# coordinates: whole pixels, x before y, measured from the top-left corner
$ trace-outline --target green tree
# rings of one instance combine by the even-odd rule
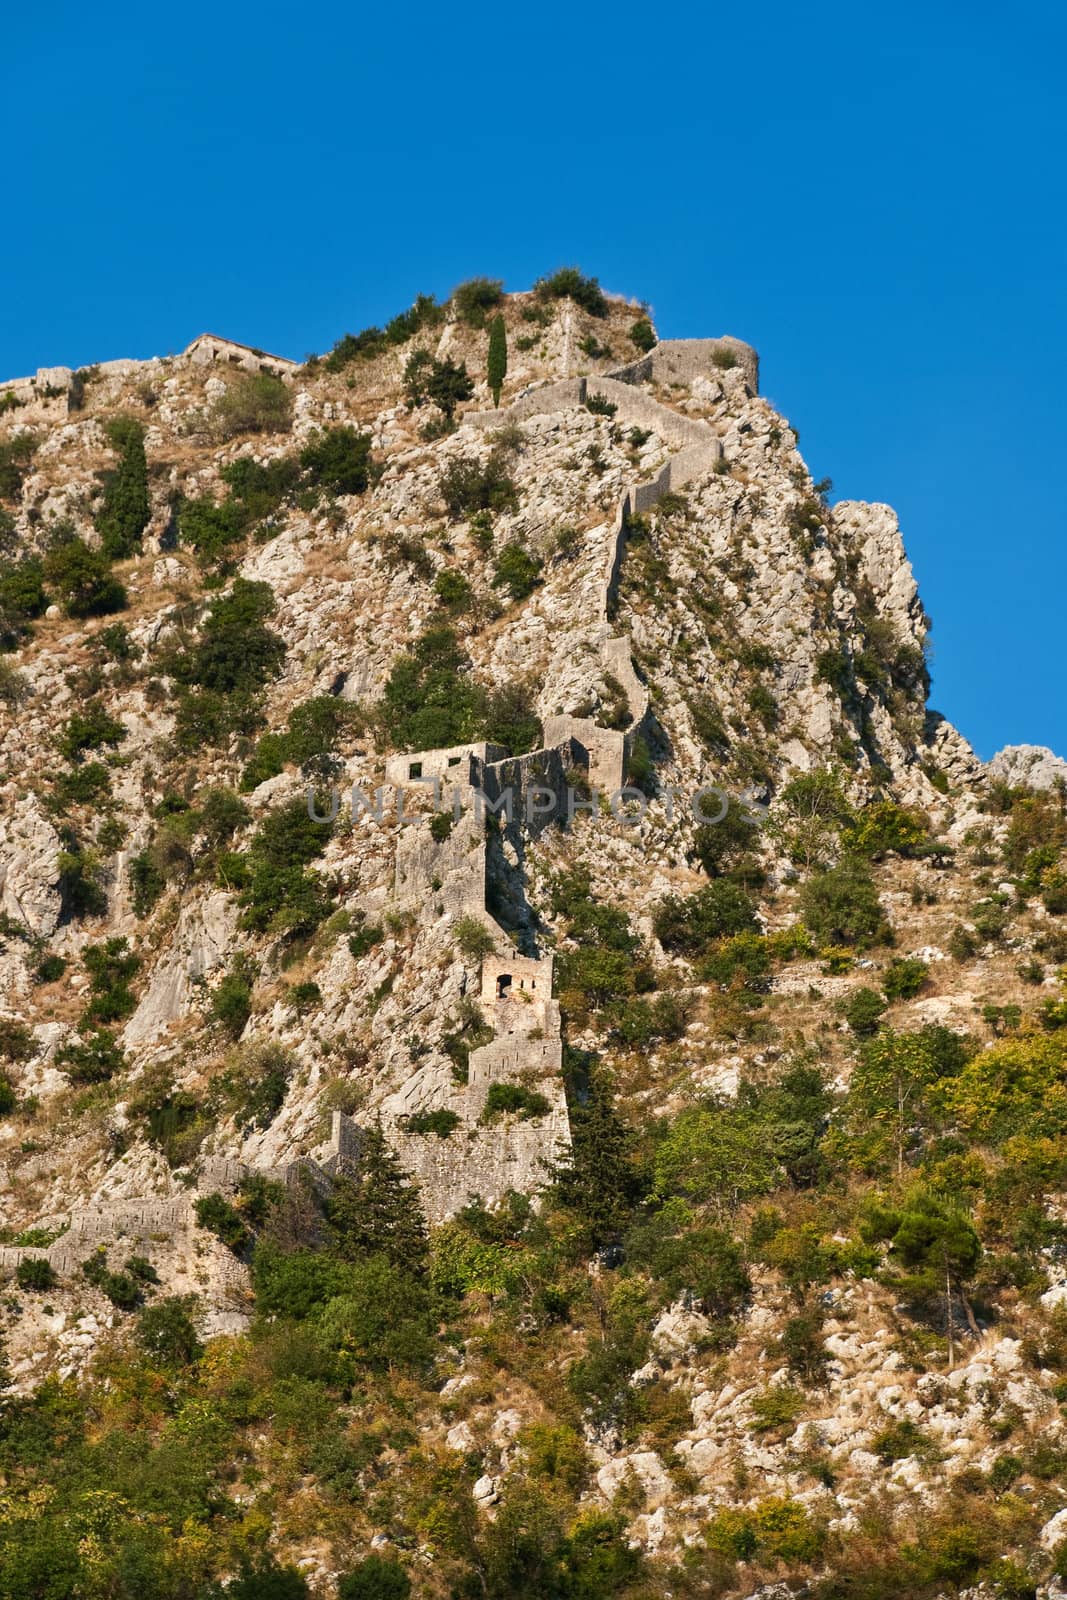
[[[508,366],[506,331],[503,317],[497,314],[490,323],[487,365],[487,381],[493,397],[495,407],[499,406],[501,393]]]
[[[828,768],[800,775],[785,786],[780,797],[780,803],[768,825],[773,835],[779,839],[794,862],[808,870],[832,856],[842,828],[851,820],[853,815],[845,797],[837,774]]]
[[[417,407],[428,401],[436,405],[450,422],[458,403],[470,399],[473,394],[473,385],[464,363],[456,363],[450,357],[439,361],[424,350],[416,350],[408,360],[404,374],[405,392],[410,405]]]
[[[754,1107],[740,1104],[715,1103],[689,1108],[681,1113],[657,1148],[654,1164],[654,1188],[662,1200],[674,1194],[697,1204],[713,1203],[719,1210],[732,1210],[745,1201],[772,1190],[781,1179],[782,1165],[768,1137],[766,1121]]]
[[[170,1366],[185,1366],[195,1364],[203,1353],[203,1347],[198,1336],[195,1320],[199,1303],[195,1295],[165,1297],[143,1310],[138,1320],[137,1340],[148,1354]]]
[[[338,1178],[326,1210],[340,1256],[353,1262],[369,1256],[382,1256],[393,1265],[409,1271],[422,1271],[428,1256],[428,1234],[417,1190],[409,1181],[378,1124],[363,1130],[357,1175]]]
[[[889,1259],[885,1279],[924,1312],[943,1299],[951,1367],[954,1354],[953,1301],[958,1298],[974,1335],[980,1334],[964,1286],[974,1277],[982,1256],[982,1245],[968,1216],[955,1204],[921,1190],[914,1190],[899,1206],[871,1207],[862,1232],[867,1241],[888,1241]]]
[[[425,386],[426,397],[439,408],[447,419],[451,420],[457,404],[470,399],[473,394],[473,383],[468,374],[465,363],[455,363],[449,357],[442,361],[434,362]]]
[[[131,418],[117,418],[106,427],[109,440],[119,453],[118,466],[105,479],[103,503],[96,517],[96,526],[104,555],[111,561],[129,558],[140,545],[142,534],[149,521],[150,511],[143,425]]]
[[[646,1184],[636,1161],[636,1134],[616,1110],[609,1080],[602,1072],[588,1069],[588,1064],[568,1051],[568,1100],[573,1144],[564,1162],[554,1170],[556,1200],[579,1218],[590,1248],[595,1248],[617,1237],[645,1192]]]
[[[909,1145],[932,1127],[936,1109],[934,1086],[961,1073],[973,1049],[965,1038],[938,1024],[913,1032],[895,1032],[889,1028],[863,1046],[850,1080],[846,1111],[846,1125],[857,1150],[866,1161],[876,1164],[891,1155],[898,1172],[902,1171]]]

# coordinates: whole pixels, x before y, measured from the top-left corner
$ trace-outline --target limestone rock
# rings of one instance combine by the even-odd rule
[[[1004,746],[988,764],[988,771],[993,778],[1013,786],[1025,786],[1037,789],[1049,789],[1067,782],[1067,761],[1046,747],[1027,744]]]
[[[8,814],[0,819],[0,910],[22,924],[34,935],[48,939],[56,930],[61,912],[60,874],[58,860],[61,847],[58,833],[35,795],[31,794],[16,801]]]

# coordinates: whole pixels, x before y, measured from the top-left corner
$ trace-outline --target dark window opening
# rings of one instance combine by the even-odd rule
[[[414,779],[422,777],[422,762],[412,762],[409,767],[409,778]]]
[[[512,983],[512,978],[510,974],[501,974],[497,976],[496,985],[496,996],[498,1000],[508,998]]]

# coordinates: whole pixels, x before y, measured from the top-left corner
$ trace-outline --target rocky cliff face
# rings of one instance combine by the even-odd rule
[[[301,368],[210,340],[180,357],[46,376],[0,391],[4,547],[0,844],[4,1269],[20,1286],[6,1303],[8,1359],[22,1393],[53,1372],[89,1381],[92,1361],[130,1337],[137,1303],[192,1293],[202,1336],[240,1341],[256,1311],[249,1261],[278,1244],[280,1193],[320,1218],[286,1239],[328,1248],[333,1190],[356,1180],[379,1129],[435,1223],[435,1272],[464,1307],[466,1342],[443,1344],[407,1401],[491,1542],[549,1429],[574,1444],[571,1519],[611,1513],[635,1567],[611,1592],[740,1594],[777,1575],[789,1593],[927,1592],[1017,1566],[1044,1578],[1057,1540],[1053,1519],[1063,1450],[1058,1402],[1059,1128],[1016,1121],[1011,1160],[933,1065],[906,1079],[876,1042],[963,1036],[1006,1053],[1058,1046],[1062,823],[1055,757],[1020,746],[984,772],[960,734],[926,706],[926,619],[891,508],[831,500],[800,457],[794,432],[758,393],[756,354],[734,339],[646,342],[639,307],[539,295],[500,301],[511,354],[499,410],[487,390],[485,316],[434,313]],[[317,1590],[372,1536],[398,1544],[427,1595],[483,1560],[366,1494],[347,1533],[327,1513],[314,1535],[274,1507],[276,1549],[303,1562]],[[920,1189],[935,1207],[963,1195],[993,1269],[947,1265],[946,1286],[907,1287],[887,1216]],[[876,1518],[902,1538],[927,1512],[965,1554],[870,1590],[803,1588],[847,1569]],[[629,1179],[594,1177],[606,1132],[588,1131],[610,1081]],[[1041,1148],[1036,1217],[1005,1221],[1004,1193]],[[149,1260],[159,1288],[112,1292],[128,1255]],[[993,1544],[970,1550],[986,1491],[1002,1522]],[[572,1240],[559,1284],[543,1283],[548,1238]],[[768,1155],[758,1181],[711,1128]],[[250,1201],[258,1177],[276,1185],[273,1223]],[[532,1373],[491,1341],[530,1338]],[[898,1084],[898,1111],[870,1085],[881,1069]],[[522,1290],[491,1253],[521,1259]],[[589,1377],[597,1348],[617,1377]],[[889,1128],[877,1151],[856,1127]]]

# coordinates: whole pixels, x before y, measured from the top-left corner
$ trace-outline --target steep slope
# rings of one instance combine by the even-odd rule
[[[830,500],[759,388],[756,352],[733,338],[657,341],[642,310],[569,273],[523,296],[478,280],[300,366],[205,334],[182,356],[0,384],[2,797],[0,857],[6,1347],[26,1416],[54,1404],[50,1373],[70,1382],[80,1439],[93,1437],[103,1376],[116,1387],[106,1427],[154,1452],[206,1402],[233,1418],[205,1449],[229,1507],[258,1508],[234,1543],[209,1495],[151,1525],[152,1582],[194,1594],[264,1548],[302,1563],[317,1594],[375,1544],[426,1593],[745,1594],[776,1577],[790,1594],[926,1593],[1047,1576],[1057,1547],[1061,1442],[1062,998],[1067,829],[1053,759],[1010,750],[986,773],[958,732],[926,706],[928,625],[891,508]],[[497,409],[484,379],[489,320],[505,323],[511,364]],[[45,1454],[58,1542],[89,1511]],[[287,1384],[334,1441],[317,1453]],[[122,1476],[123,1518],[154,1515]],[[15,1511],[0,1531],[0,1557],[14,1573]],[[184,1518],[202,1534],[195,1557],[176,1537]]]

